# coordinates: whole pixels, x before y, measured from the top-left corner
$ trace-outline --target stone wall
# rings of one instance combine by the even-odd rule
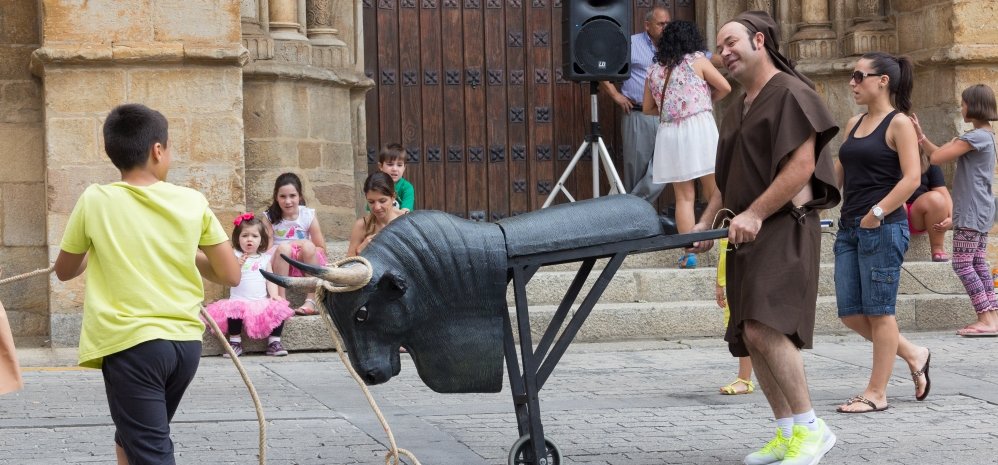
[[[92,0],[82,3],[69,0],[43,0],[42,46],[32,54],[32,70],[44,79],[44,151],[47,163],[47,214],[49,255],[54,260],[68,216],[85,186],[119,180],[119,174],[104,154],[100,128],[110,108],[126,102],[142,103],[160,111],[169,119],[173,163],[168,180],[203,192],[224,225],[245,208],[243,144],[242,66],[247,58],[240,42],[239,2],[235,0]],[[52,345],[74,345],[78,338],[83,296],[83,278],[63,283],[50,279],[49,305]],[[208,295],[219,296],[220,288],[210,286]]]
[[[29,72],[29,62],[32,51],[38,48],[40,40],[38,24],[39,9],[37,0],[4,0],[0,5],[0,149],[0,253],[0,268],[7,277],[47,266],[45,210],[45,165],[43,144],[44,136],[41,82]],[[37,277],[0,286],[0,298],[8,313],[13,331],[20,341],[26,338],[41,340],[46,338],[48,333],[47,305],[48,281],[43,277]]]

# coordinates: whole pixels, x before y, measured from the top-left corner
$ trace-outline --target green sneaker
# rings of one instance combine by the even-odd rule
[[[746,456],[743,462],[746,465],[766,465],[781,462],[784,457],[789,445],[789,440],[783,436],[781,428],[776,428],[776,436],[759,450]]]
[[[834,445],[837,437],[832,433],[823,420],[817,419],[820,428],[814,432],[802,425],[794,425],[793,430],[793,435],[789,442],[784,459],[781,463],[785,465],[817,465],[821,459]]]

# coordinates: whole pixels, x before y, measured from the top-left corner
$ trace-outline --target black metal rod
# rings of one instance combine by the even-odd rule
[[[555,344],[550,354],[546,357],[537,373],[537,384],[539,390],[544,384],[576,335],[605,290],[627,255],[624,251],[613,256],[604,268],[580,306]]]
[[[592,270],[597,259],[588,259],[583,261],[574,279],[561,302],[546,330],[535,351],[535,356],[542,361],[545,357],[550,346],[565,320],[570,310]]]
[[[505,359],[508,373],[511,395],[513,400],[517,423],[519,436],[526,434],[529,421],[529,414],[527,407],[524,382],[520,371],[518,357],[516,350],[509,313],[504,311],[503,315],[504,333],[503,346]],[[514,282],[514,287],[518,284]]]
[[[527,399],[528,427],[528,433],[532,447],[525,452],[532,452],[534,464],[537,464],[537,459],[545,456],[545,445],[543,427],[540,417],[538,386],[536,380],[538,363],[538,359],[533,355],[526,288],[526,268],[516,267],[514,271],[514,293],[517,315],[520,344],[520,351],[523,367],[523,380]]]

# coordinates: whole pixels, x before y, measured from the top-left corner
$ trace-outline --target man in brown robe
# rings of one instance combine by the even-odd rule
[[[824,149],[838,130],[832,116],[813,89],[813,83],[793,69],[793,64],[778,52],[779,37],[776,23],[766,12],[745,12],[719,29],[717,48],[730,75],[744,86],[745,94],[730,106],[720,126],[716,168],[717,188],[694,231],[708,229],[722,206],[731,217],[727,258],[727,290],[731,316],[725,337],[734,356],[749,356],[777,421],[777,436],[760,450],[745,457],[745,463],[751,465],[774,463],[815,465],[834,444],[835,437],[822,420],[816,418],[810,400],[800,348],[811,348],[815,314],[820,256],[820,219],[816,209],[833,207],[840,200],[831,155]],[[693,251],[709,250],[711,243],[697,243]]]

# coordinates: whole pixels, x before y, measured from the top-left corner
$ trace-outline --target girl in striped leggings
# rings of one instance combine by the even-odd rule
[[[962,94],[961,111],[964,121],[973,125],[973,129],[939,147],[926,138],[917,122],[917,118],[913,117],[921,146],[931,154],[931,163],[936,164],[957,160],[957,166],[953,181],[953,223],[954,227],[952,265],[965,288],[977,314],[977,320],[958,331],[958,335],[967,337],[998,336],[998,308],[990,268],[986,258],[988,238],[988,232],[994,224],[995,212],[995,203],[992,191],[992,181],[996,164],[995,134],[990,121],[998,120],[995,95],[991,88],[981,83],[966,89]]]

